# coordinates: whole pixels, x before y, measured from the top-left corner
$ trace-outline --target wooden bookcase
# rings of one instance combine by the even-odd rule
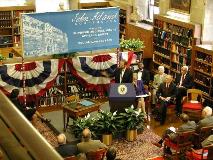
[[[180,73],[180,68],[184,65],[191,66],[192,53],[192,49],[195,44],[199,44],[200,39],[201,25],[174,19],[173,19],[167,16],[155,15],[154,20],[153,43],[153,50],[154,48],[153,57],[153,72],[156,73],[159,65],[163,65],[165,67],[166,73],[168,73],[174,76],[175,79],[177,73]]]
[[[11,47],[19,47],[21,42],[20,27],[20,15],[21,13],[25,13],[34,12],[35,8],[34,6],[18,6],[16,7],[0,7],[0,48]]]
[[[213,45],[198,45],[194,47],[193,54],[194,59],[193,68],[194,78],[195,88],[197,88],[203,91],[204,98],[213,103]]]

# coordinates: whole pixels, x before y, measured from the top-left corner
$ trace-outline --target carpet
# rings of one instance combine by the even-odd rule
[[[123,160],[145,160],[149,158],[160,156],[163,154],[163,150],[153,145],[152,142],[156,142],[159,141],[160,137],[152,132],[150,129],[145,129],[141,135],[140,133],[137,137],[137,140],[133,142],[126,141],[125,139],[115,140],[113,142],[113,147],[117,148],[117,157]]]
[[[139,134],[136,141],[132,142],[127,141],[123,138],[124,139],[120,139],[114,140],[112,146],[116,148],[117,150],[117,158],[119,158],[123,160],[145,160],[149,158],[160,156],[163,154],[163,150],[153,145],[152,142],[155,142],[159,141],[160,137],[152,132],[150,129],[145,129],[142,134]],[[38,118],[34,118],[32,122],[34,126],[40,133],[53,147],[57,147],[58,146],[56,137],[58,134],[57,130],[49,123],[42,123],[40,119]],[[159,159],[153,159],[156,160],[161,160]]]

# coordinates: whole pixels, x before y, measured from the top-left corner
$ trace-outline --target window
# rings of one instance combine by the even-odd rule
[[[148,15],[147,19],[151,20],[152,21],[153,21],[154,15],[155,14],[159,14],[159,1],[161,0],[148,0]]]
[[[154,14],[158,14],[159,12],[159,0],[135,0],[135,6],[137,9],[137,13],[141,16],[139,17],[143,17],[143,20],[146,21],[150,22],[151,21],[152,23]]]

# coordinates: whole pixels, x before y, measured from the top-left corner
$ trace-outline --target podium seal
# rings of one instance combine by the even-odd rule
[[[127,89],[126,85],[125,85],[122,84],[118,86],[118,93],[121,95],[125,95],[127,93]]]

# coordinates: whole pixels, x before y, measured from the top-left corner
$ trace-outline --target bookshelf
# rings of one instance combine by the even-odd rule
[[[212,104],[213,102],[213,62],[213,45],[198,45],[194,47],[193,55],[194,59],[193,68],[194,78],[195,88],[197,88],[203,91],[204,98],[208,100],[206,101],[211,101]]]
[[[20,17],[21,13],[25,13],[34,12],[35,9],[34,6],[19,6],[15,7],[0,7],[0,48],[13,47],[20,47],[21,45],[21,41],[20,24]]]
[[[168,73],[174,76],[175,79],[177,73],[180,73],[180,70],[183,65],[191,66],[192,53],[192,49],[195,44],[199,44],[200,38],[201,26],[198,24],[194,24],[194,23],[177,20],[167,16],[157,15],[155,15],[154,20],[153,43],[153,50],[154,48],[153,57],[153,72],[156,73],[159,65],[163,65],[165,67],[166,73]]]

